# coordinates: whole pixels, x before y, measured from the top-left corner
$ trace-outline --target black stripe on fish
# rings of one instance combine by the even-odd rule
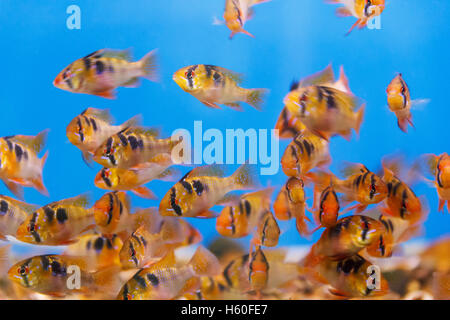
[[[66,209],[62,208],[58,208],[56,212],[56,216],[57,220],[59,223],[64,223],[67,219],[68,221],[68,217]]]
[[[39,235],[36,231],[35,229],[37,217],[37,212],[34,212],[30,221],[28,228],[30,233],[34,238],[37,243],[41,242],[40,236]]]
[[[109,209],[107,213],[108,215],[108,219],[107,224],[108,226],[111,222],[113,215],[114,203],[114,199],[112,194],[110,193],[108,193],[109,203]],[[115,193],[114,195],[116,195]],[[116,198],[117,200],[117,197]]]
[[[73,85],[71,79],[72,78],[67,78],[64,80],[70,89],[73,89]]]
[[[317,86],[318,102],[320,103],[323,99],[324,95],[323,88],[319,86]]]
[[[111,153],[112,146],[113,140],[111,136],[110,138],[108,138],[106,145],[106,153],[107,155]]]
[[[374,199],[373,198],[376,192],[375,179],[375,174],[372,173],[371,177],[370,194],[369,193],[370,199]]]
[[[361,220],[363,221],[363,228],[361,236],[361,238],[364,242],[366,240],[367,234],[369,230],[369,224],[366,216],[361,216]]]
[[[104,242],[102,237],[99,237],[95,240],[94,245],[94,249],[98,252],[102,250],[104,245]]]
[[[337,107],[336,101],[334,96],[334,92],[329,89],[330,88],[325,87],[321,87],[323,91],[324,91],[326,95],[327,105],[327,109],[336,109]]]
[[[97,60],[95,64],[96,64],[96,73],[99,74],[103,73],[103,72],[105,68],[104,63],[101,61]]]
[[[219,87],[223,81],[223,85],[225,82],[223,80],[221,75],[217,72],[215,72],[213,76],[214,84],[217,87]]]
[[[132,149],[133,150],[137,149],[139,146],[138,141],[135,136],[130,135],[129,137],[128,135],[128,142],[129,142]]]
[[[400,216],[403,220],[405,215],[405,214],[407,210],[406,204],[407,196],[407,191],[405,188],[402,194],[401,205],[400,212]]]
[[[228,286],[231,287],[232,287],[233,284],[230,278],[229,272],[231,268],[235,262],[233,261],[231,261],[225,268],[223,272],[223,275]]]
[[[201,181],[197,180],[193,180],[192,185],[194,188],[194,189],[198,196],[201,196],[203,192],[205,189],[205,185],[202,184]]]
[[[0,215],[2,215],[2,216],[6,214],[8,210],[9,206],[7,201],[3,200],[1,200],[0,203]]]
[[[194,84],[193,82],[193,78],[192,74],[193,72],[197,67],[197,65],[195,65],[191,67],[187,70],[186,74],[188,82],[189,87],[191,87],[192,88]]]
[[[230,221],[231,225],[232,233],[234,235],[236,231],[234,216],[234,208],[235,207],[231,206],[229,208],[229,212],[231,223]]]
[[[355,182],[356,189],[358,189],[361,183],[362,175],[358,175],[357,179],[356,177],[354,184]]]
[[[138,266],[139,262],[136,256],[136,251],[132,242],[131,240],[129,243],[129,245],[131,258],[136,266]]]
[[[178,216],[181,216],[182,214],[182,210],[180,206],[176,203],[176,192],[175,188],[172,188],[171,191],[170,200],[170,204],[172,208]]]
[[[101,172],[101,176],[103,180],[108,187],[111,187],[112,185],[111,181],[110,180],[106,175],[106,168],[103,168]]]
[[[5,138],[6,141],[8,146],[9,150],[12,150],[13,149],[13,145],[11,141],[9,139]]]
[[[95,119],[91,118],[90,117],[90,121],[95,132],[96,130],[97,132],[98,127],[97,129],[97,125]]]
[[[23,153],[23,150],[20,145],[17,144],[16,143],[14,148],[17,160],[19,162],[21,161]]]
[[[215,70],[215,67],[211,65],[204,65],[207,75],[207,78],[210,78],[212,75],[212,71]]]
[[[87,250],[91,250],[90,249],[92,245],[91,240],[88,240],[87,244],[86,245]]]
[[[85,67],[86,70],[89,70],[91,66],[91,62],[89,58],[88,57],[84,57],[83,60]]]
[[[65,267],[61,265],[58,261],[54,260],[53,260],[50,265],[51,265],[52,274],[55,276],[64,276],[67,274],[66,271]]]
[[[43,209],[44,212],[47,218],[48,223],[51,223],[53,221],[55,213],[53,209],[48,206],[45,206]]]
[[[140,236],[141,243],[143,244],[144,248],[146,248],[148,243],[147,242],[144,236]]]
[[[50,266],[50,262],[49,258],[45,255],[40,256],[42,265],[44,271],[48,271],[48,270]]]
[[[134,277],[133,278],[141,287],[145,289],[147,286],[145,279],[138,274],[140,273],[136,273]]]
[[[312,151],[313,149],[313,147],[305,138],[303,141],[303,144],[305,148],[307,154],[310,159]]]
[[[106,238],[106,245],[109,250],[113,249],[113,244],[110,238]]]
[[[81,142],[85,141],[84,140],[84,134],[82,130],[82,125],[80,117],[78,117],[77,120],[78,129],[78,133],[80,137]]]
[[[249,201],[247,200],[244,201],[245,208],[245,212],[248,218],[249,214],[250,216],[251,210],[251,205]]]
[[[381,255],[384,256],[385,254],[385,246],[384,241],[382,235],[380,235],[379,242],[379,248],[381,251]]]
[[[121,133],[118,133],[117,135],[121,141],[123,146],[126,147],[128,145],[128,141],[126,137]]]
[[[190,194],[192,194],[193,190],[192,186],[191,185],[188,181],[184,180],[181,180],[180,183],[188,192]]]
[[[123,288],[122,297],[124,300],[128,300],[129,299],[128,295],[129,291],[128,288],[128,284],[125,284]]]
[[[147,275],[147,279],[149,280],[151,285],[154,287],[158,286],[159,284],[159,280],[156,275],[152,274],[153,273],[148,273]]]

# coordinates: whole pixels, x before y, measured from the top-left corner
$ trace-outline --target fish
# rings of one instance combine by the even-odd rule
[[[224,174],[220,166],[212,165],[198,167],[190,171],[166,193],[159,205],[159,213],[163,216],[190,217],[195,217],[208,218],[217,217],[217,214],[209,209],[215,205],[228,202],[227,194],[232,191],[241,190],[246,190],[254,188],[256,184],[255,178],[251,166],[246,163],[237,169],[234,174],[228,177],[220,177]]]
[[[159,215],[156,208],[152,208],[140,209],[133,213],[131,211],[131,202],[129,196],[123,191],[116,191],[106,193],[98,200],[94,204],[93,208],[96,227],[103,235],[111,235],[118,234],[126,238],[140,226],[145,224],[146,228],[152,232],[159,230],[162,219]]]
[[[94,153],[93,160],[106,168],[118,168],[125,169],[146,167],[146,163],[151,161],[154,157],[164,153],[170,154],[172,150],[181,140],[174,141],[171,137],[160,139],[158,137],[158,133],[154,128],[140,127],[128,127],[109,137]]]
[[[28,215],[39,207],[39,206],[33,204],[29,204],[12,198],[4,195],[0,195],[0,240],[6,240],[6,236],[15,236],[20,225],[27,219]]]
[[[332,183],[330,181],[330,185],[323,189],[320,194],[319,201],[314,200],[313,208],[315,208],[314,213],[314,217],[315,221],[318,226],[316,230],[321,227],[332,227],[337,224],[337,220],[339,215],[340,205],[339,199],[335,191]],[[318,194],[317,190],[314,192]]]
[[[199,100],[208,107],[218,109],[222,108],[217,104],[222,104],[232,108],[238,111],[243,111],[242,107],[239,102],[244,102],[250,105],[256,109],[261,111],[264,97],[268,91],[267,89],[246,89],[239,86],[243,82],[242,75],[230,70],[218,66],[198,64],[185,67],[180,69],[173,74],[173,79],[184,91],[189,93]]]
[[[147,268],[140,269],[122,288],[119,293],[117,298],[120,300],[145,300],[156,299],[161,300],[172,299],[185,293],[191,290],[195,291],[200,287],[199,278],[205,276],[216,276],[220,269],[220,265],[216,257],[203,246],[199,246],[190,261],[186,264],[179,267],[175,266],[173,251],[169,254],[169,258],[165,257],[159,262]]]
[[[43,170],[48,154],[48,150],[40,160],[38,155],[45,145],[49,130],[47,129],[42,131],[35,136],[19,135],[7,136],[0,138],[0,178],[14,195],[22,201],[24,197],[23,187],[32,187],[39,191],[42,195],[49,196],[48,192],[43,182]]]
[[[450,214],[450,157],[447,153],[443,153],[439,156],[432,154],[428,154],[421,157],[425,160],[428,168],[428,172],[434,176],[434,180],[433,183],[436,187],[439,199],[438,207],[438,211],[444,211],[444,207],[447,202],[447,210]]]
[[[408,124],[413,125],[412,121],[411,106],[411,99],[409,89],[400,72],[390,83],[386,90],[388,99],[388,105],[390,110],[396,114],[398,121],[398,125],[401,130],[406,133]]]
[[[120,260],[123,268],[142,268],[158,261],[168,254],[170,251],[182,246],[195,244],[201,241],[202,237],[200,233],[192,225],[185,221],[174,217],[164,217],[161,222],[159,232],[150,232],[146,226],[142,225],[134,231],[128,239],[124,241],[124,244],[120,252]]]
[[[326,228],[317,242],[313,244],[308,255],[304,258],[303,262],[305,266],[314,266],[324,259],[341,260],[353,256],[379,240],[380,236],[387,233],[385,226],[382,222],[364,215],[354,215],[340,218],[333,227]]]
[[[281,232],[277,222],[273,214],[270,210],[266,210],[261,216],[258,222],[257,226],[256,231],[251,242],[250,252],[254,251],[253,250],[253,245],[259,246],[274,247],[278,244],[279,239]]]
[[[328,141],[310,133],[299,133],[287,147],[281,159],[281,164],[283,172],[290,177],[301,177],[309,171],[317,167],[326,167],[331,161],[329,150]]]
[[[273,188],[267,188],[262,190],[242,195],[237,203],[224,207],[216,220],[216,229],[219,234],[226,237],[237,238],[245,237],[252,232],[256,226],[259,219],[267,210],[270,210],[271,199],[271,195],[273,192]]]
[[[118,278],[115,276],[118,270],[115,266],[95,273],[91,273],[85,270],[85,264],[83,259],[60,255],[39,255],[18,262],[11,267],[8,272],[8,278],[13,282],[24,288],[30,289],[36,292],[55,297],[63,297],[71,294],[82,293],[87,295],[100,294],[105,297],[118,285]],[[80,272],[80,287],[69,288],[68,284],[73,273],[74,267],[78,267]]]
[[[386,184],[388,189],[388,194],[384,202],[387,207],[382,208],[382,212],[389,216],[397,217],[409,221],[412,225],[424,219],[427,214],[427,210],[423,206],[421,200],[407,184],[398,178],[394,171],[389,166],[387,163],[383,163],[384,174],[382,178]]]
[[[268,281],[269,271],[269,264],[265,255],[261,248],[262,247],[258,247],[252,254],[249,263],[249,283],[251,289],[256,291],[260,295],[261,290],[265,289],[267,285]]]
[[[376,277],[370,278],[370,276],[373,276],[375,271],[368,272],[373,263],[356,254],[338,261],[327,259],[323,260],[320,264],[316,265],[312,270],[304,271],[309,278],[322,283],[331,285],[333,288],[328,291],[334,295],[343,298],[368,297],[374,297],[386,295],[389,291],[389,287],[388,283],[382,274],[380,274],[379,284],[379,288],[376,287]]]
[[[64,250],[63,255],[74,257],[79,257],[83,259],[86,265],[85,268],[86,271],[93,272],[108,268],[112,266],[121,266],[119,254],[123,244],[122,240],[117,235],[107,236],[99,234],[87,234],[79,237],[78,242],[71,244]]]
[[[226,25],[231,31],[229,39],[232,39],[236,34],[241,33],[245,34],[251,37],[255,37],[243,28],[245,24],[253,15],[252,6],[262,3],[270,1],[271,0],[225,0],[225,9],[223,17]]]
[[[53,85],[58,88],[67,91],[75,93],[81,93],[94,95],[109,99],[116,99],[115,89],[119,87],[138,87],[140,84],[139,78],[142,77],[152,81],[158,81],[158,67],[156,59],[156,49],[148,53],[140,60],[135,62],[131,61],[131,55],[129,50],[101,49],[73,62],[62,70],[53,81]]]
[[[302,87],[294,89],[285,96],[284,103],[290,112],[299,118],[302,123],[313,133],[327,140],[333,135],[340,135],[350,141],[352,128],[358,135],[364,116],[365,103],[361,105],[356,97],[345,92],[336,89],[321,85],[312,86]]]
[[[311,220],[306,215],[306,199],[303,180],[295,177],[290,177],[280,191],[273,205],[276,218],[280,220],[290,220],[291,218],[295,218],[297,231],[303,237],[308,238],[312,232],[309,228],[307,222]]]
[[[323,70],[317,73],[303,79],[299,82],[295,81],[291,84],[290,91],[298,89],[298,88],[313,85],[320,85],[329,87],[346,93],[350,95],[353,95],[349,86],[349,82],[347,77],[345,74],[343,66],[340,67],[340,74],[338,79],[336,81],[331,63]],[[290,112],[286,106],[284,106],[276,123],[275,129],[279,130],[279,139],[286,139],[295,138],[298,134],[307,132],[307,127],[301,121],[300,117]]]
[[[222,272],[226,285],[230,289],[240,291],[250,291],[249,266],[249,260],[250,254],[245,254],[229,262],[225,267]]]
[[[177,172],[169,168],[173,163],[169,154],[160,154],[154,158],[143,167],[138,169],[104,168],[99,171],[95,177],[94,184],[99,188],[108,190],[121,191],[121,190],[130,191],[139,196],[148,199],[156,199],[156,195],[144,185],[153,180],[158,179],[158,180],[171,181],[177,174]]]
[[[95,226],[94,213],[92,208],[88,208],[89,198],[89,194],[82,194],[82,195],[53,202],[40,208],[28,215],[26,220],[20,225],[17,231],[16,238],[21,241],[28,243],[40,245],[66,245],[77,241],[77,237],[83,232],[93,228]]]
[[[92,163],[92,157],[95,151],[111,136],[129,127],[138,126],[141,121],[141,115],[135,116],[121,125],[116,126],[111,124],[113,121],[108,109],[87,108],[70,122],[66,129],[66,134],[70,142],[81,150],[83,159],[88,164]]]
[[[385,8],[385,0],[327,0],[331,3],[341,4],[344,5],[336,10],[336,14],[341,17],[345,17],[352,16],[358,19],[355,23],[347,33],[346,35],[350,34],[352,30],[356,27],[360,29],[364,28],[367,24],[369,20],[377,16],[381,15]]]

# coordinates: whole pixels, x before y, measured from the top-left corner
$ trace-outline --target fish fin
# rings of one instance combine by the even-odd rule
[[[196,215],[196,218],[205,218],[203,219],[217,218],[219,215],[220,214],[211,210],[206,210],[202,212],[201,212]]]
[[[151,269],[154,270],[168,268],[173,267],[176,263],[176,257],[174,251],[175,250],[170,250],[162,259],[155,263],[150,266]]]
[[[133,77],[135,78],[132,78],[126,82],[121,84],[121,86],[131,88],[135,88],[140,86],[140,81],[138,77]]]
[[[234,110],[242,112],[243,110],[242,106],[238,103],[227,103],[223,104],[225,105],[234,109]]]
[[[405,133],[409,132],[408,131],[407,129],[409,124],[413,127],[414,127],[412,121],[412,116],[410,113],[409,117],[402,118],[398,118],[397,121],[398,127]]]
[[[42,148],[45,146],[50,129],[45,129],[39,133],[35,136],[17,135],[9,138],[9,139],[18,143],[26,146],[32,150],[37,154],[41,152]]]
[[[8,244],[0,247],[0,276],[4,276],[10,266],[10,262],[11,250],[12,244]]]
[[[242,33],[249,36],[253,38],[255,38],[254,35],[244,29],[242,29],[241,28],[240,33]]]
[[[241,84],[244,80],[244,75],[240,73],[218,66],[214,66],[214,69],[220,72],[225,76],[229,78],[238,84]]]
[[[225,173],[224,167],[223,165],[215,164],[211,164],[213,165],[208,165],[194,168],[186,174],[180,179],[180,181],[190,177],[213,176],[211,177],[223,177]]]
[[[157,137],[160,135],[160,131],[158,128],[150,127],[146,127],[140,126],[134,127],[133,125],[132,131],[133,133],[137,133],[142,134],[148,136]]]
[[[338,81],[335,82],[334,85],[336,87],[340,90],[341,90],[351,95],[353,94],[349,86],[349,82],[347,76],[345,75],[344,68],[342,65],[340,68],[340,73]]]
[[[351,141],[352,134],[351,130],[347,130],[347,131],[340,132],[339,135],[340,135],[347,141]]]
[[[439,213],[440,211],[444,211],[444,206],[446,202],[447,201],[439,198],[438,209]]]
[[[267,94],[269,90],[267,89],[247,89],[246,91],[247,93],[245,102],[252,106],[253,107],[258,110],[261,110],[265,95]]]
[[[347,36],[352,32],[355,27],[360,26],[360,24],[362,20],[360,19],[358,19],[354,24],[345,35],[346,36]]]
[[[82,158],[83,160],[86,164],[87,165],[91,168],[93,168],[93,157],[91,153],[83,151],[82,154]]]
[[[55,202],[59,204],[78,206],[85,208],[87,208],[89,205],[91,197],[91,193],[87,192],[80,195],[73,197],[65,199],[58,201]]]
[[[256,175],[255,170],[257,169],[253,166],[248,165],[250,164],[243,164],[234,172],[232,176],[231,176],[234,181],[234,184],[241,189],[250,189],[254,188],[258,184],[256,180]]]
[[[211,24],[216,25],[224,25],[225,23],[225,21],[218,19],[215,15],[213,18],[213,23]]]
[[[341,7],[336,9],[336,15],[339,17],[347,17],[352,16],[352,14],[350,10],[345,7]]]
[[[329,292],[333,295],[340,299],[347,299],[349,298],[348,295],[345,294],[338,290],[333,288],[329,288]]]
[[[40,173],[41,173],[38,178],[31,180],[32,183],[35,188],[42,194],[46,196],[49,196],[48,190],[46,188],[43,183],[42,171],[48,156],[48,150],[41,159],[41,169]]]
[[[110,111],[109,109],[100,109],[89,107],[82,112],[81,115],[88,115],[97,118],[106,122],[110,124],[114,121],[113,117],[111,116]]]
[[[115,99],[116,97],[116,96],[113,90],[109,90],[111,91],[105,91],[93,93],[94,95],[109,99]]]
[[[123,60],[130,61],[132,60],[132,50],[130,49],[121,50],[113,49],[102,49],[95,52],[101,57],[105,57],[121,59]]]
[[[253,6],[259,4],[267,2],[269,2],[272,0],[250,0],[249,2],[249,6]]]
[[[239,195],[235,194],[228,193],[220,200],[215,204],[217,205],[228,206],[232,206],[238,204],[241,198]]]
[[[152,199],[157,199],[157,196],[148,188],[144,186],[140,186],[131,190],[133,193],[143,198],[154,200]]]
[[[157,179],[162,181],[169,182],[174,182],[179,180],[180,173],[181,172],[175,169],[169,168],[168,168],[157,177]]]
[[[202,103],[208,107],[216,109],[222,109],[221,107],[214,103],[205,101],[201,101]]]
[[[172,164],[173,164],[173,162],[170,154],[166,153],[161,153],[151,158],[149,162],[159,164],[163,166],[168,166]]]
[[[306,220],[306,215],[304,218],[297,216],[296,219],[296,227],[299,234],[303,237],[309,239],[312,233],[311,231],[310,231],[308,226],[305,220]]]
[[[357,135],[359,136],[361,124],[362,124],[364,117],[365,108],[365,104],[363,104],[357,112],[356,117],[356,123],[355,128],[354,128]]]
[[[216,256],[204,247],[200,245],[195,252],[189,263],[193,270],[196,276],[215,276],[220,272],[221,268],[220,264]]]
[[[17,200],[13,198],[8,197],[8,201],[12,203],[13,203],[13,205],[18,207],[22,210],[28,213],[30,213],[36,210],[41,206],[38,205],[25,203],[25,202]],[[5,195],[4,197],[6,197]]]
[[[95,287],[93,288],[95,291],[103,293],[107,295],[113,295],[113,293],[117,292],[122,284],[119,276],[118,275],[121,270],[119,266],[114,265],[93,273],[93,283]]]
[[[159,69],[157,61],[157,50],[155,49],[146,54],[140,61],[140,62],[142,69],[142,76],[147,79],[154,82],[158,82],[159,80],[159,73],[158,71]]]
[[[323,131],[315,130],[314,129],[309,131],[313,132],[312,133],[323,139],[327,141],[329,141],[330,137],[330,134]]]
[[[138,227],[143,226],[152,233],[155,232],[159,232],[163,219],[158,213],[158,209],[154,207],[149,207],[151,208],[139,209],[129,216],[132,221],[133,229],[137,229]]]
[[[122,124],[121,126],[123,129],[125,128],[139,126],[142,122],[142,115],[140,114],[134,116]]]
[[[229,40],[232,40],[233,38],[237,33],[237,32],[232,31],[229,37]]]
[[[3,180],[4,183],[11,192],[19,199],[23,201],[24,199],[24,190],[22,186],[12,181],[8,180]]]
[[[297,84],[297,88],[300,87],[300,88],[314,85],[318,85],[329,84],[335,81],[335,78],[331,62],[325,69],[307,77],[303,79]]]

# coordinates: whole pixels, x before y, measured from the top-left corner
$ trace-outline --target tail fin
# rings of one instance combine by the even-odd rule
[[[119,276],[120,268],[119,266],[112,266],[94,273],[93,276],[93,283],[95,291],[96,292],[107,295],[107,297],[116,297],[122,285],[122,281]]]
[[[198,276],[214,276],[220,273],[221,267],[219,262],[215,255],[208,250],[202,246],[199,246],[188,264],[193,268],[194,273]]]
[[[258,110],[261,110],[265,95],[268,93],[268,89],[248,89],[245,102],[249,104],[253,107]]]
[[[12,181],[8,180],[4,179],[6,180],[3,180],[4,183],[7,187],[18,199],[23,201],[24,199],[24,190],[22,186]]]
[[[253,171],[256,169],[248,164],[243,164],[237,169],[235,173],[231,176],[236,186],[241,189],[250,189],[254,188],[257,184],[256,179],[256,175]]]
[[[364,117],[365,108],[365,104],[363,104],[357,112],[356,117],[355,130],[357,134],[358,136],[359,134],[361,125],[363,121]]]
[[[159,76],[157,60],[156,55],[156,49],[155,49],[145,55],[140,61],[142,69],[143,74],[142,76],[147,79],[151,81],[157,82],[159,80]]]
[[[42,194],[46,196],[50,196],[49,195],[48,191],[44,185],[42,176],[43,168],[47,159],[48,155],[48,150],[41,159],[41,166],[40,173],[39,177],[33,180],[32,182],[35,188]]]
[[[140,114],[138,114],[128,120],[121,125],[122,128],[125,128],[137,126],[141,125],[142,121],[142,115]]]

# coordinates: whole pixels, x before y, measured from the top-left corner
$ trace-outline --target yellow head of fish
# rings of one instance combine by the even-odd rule
[[[103,189],[107,189],[112,190],[118,186],[120,182],[119,173],[121,169],[115,168],[104,168],[99,172],[98,172],[95,178],[94,182],[96,187]]]
[[[122,151],[123,144],[120,138],[121,134],[117,134],[108,138],[95,152],[93,157],[94,161],[105,167],[116,167],[122,159],[123,152]]]
[[[103,195],[100,199],[96,201],[93,207],[95,221],[98,227],[103,228],[107,228],[111,230],[115,230],[120,219],[123,214],[129,210],[129,199],[125,192],[120,191],[118,192],[109,192]],[[104,233],[107,230],[103,230]]]
[[[54,86],[60,89],[72,92],[76,92],[79,91],[83,83],[83,79],[85,76],[85,66],[81,59],[77,60],[61,71],[56,77],[53,82]]]
[[[408,88],[402,77],[402,74],[398,74],[391,82],[387,88],[386,93],[387,93],[388,105],[391,110],[394,111],[402,110],[404,108],[409,104],[410,97]]]
[[[200,90],[204,88],[204,86],[208,80],[207,75],[199,65],[191,65],[193,66],[188,66],[178,70],[173,74],[173,79],[184,91],[189,92],[195,92]]]
[[[23,287],[28,288],[33,288],[38,286],[42,275],[42,267],[39,262],[39,257],[34,257],[29,259],[23,260],[15,264],[9,269],[8,274],[8,278],[15,283],[16,283]],[[45,263],[47,261],[46,256],[42,256],[42,263]]]

